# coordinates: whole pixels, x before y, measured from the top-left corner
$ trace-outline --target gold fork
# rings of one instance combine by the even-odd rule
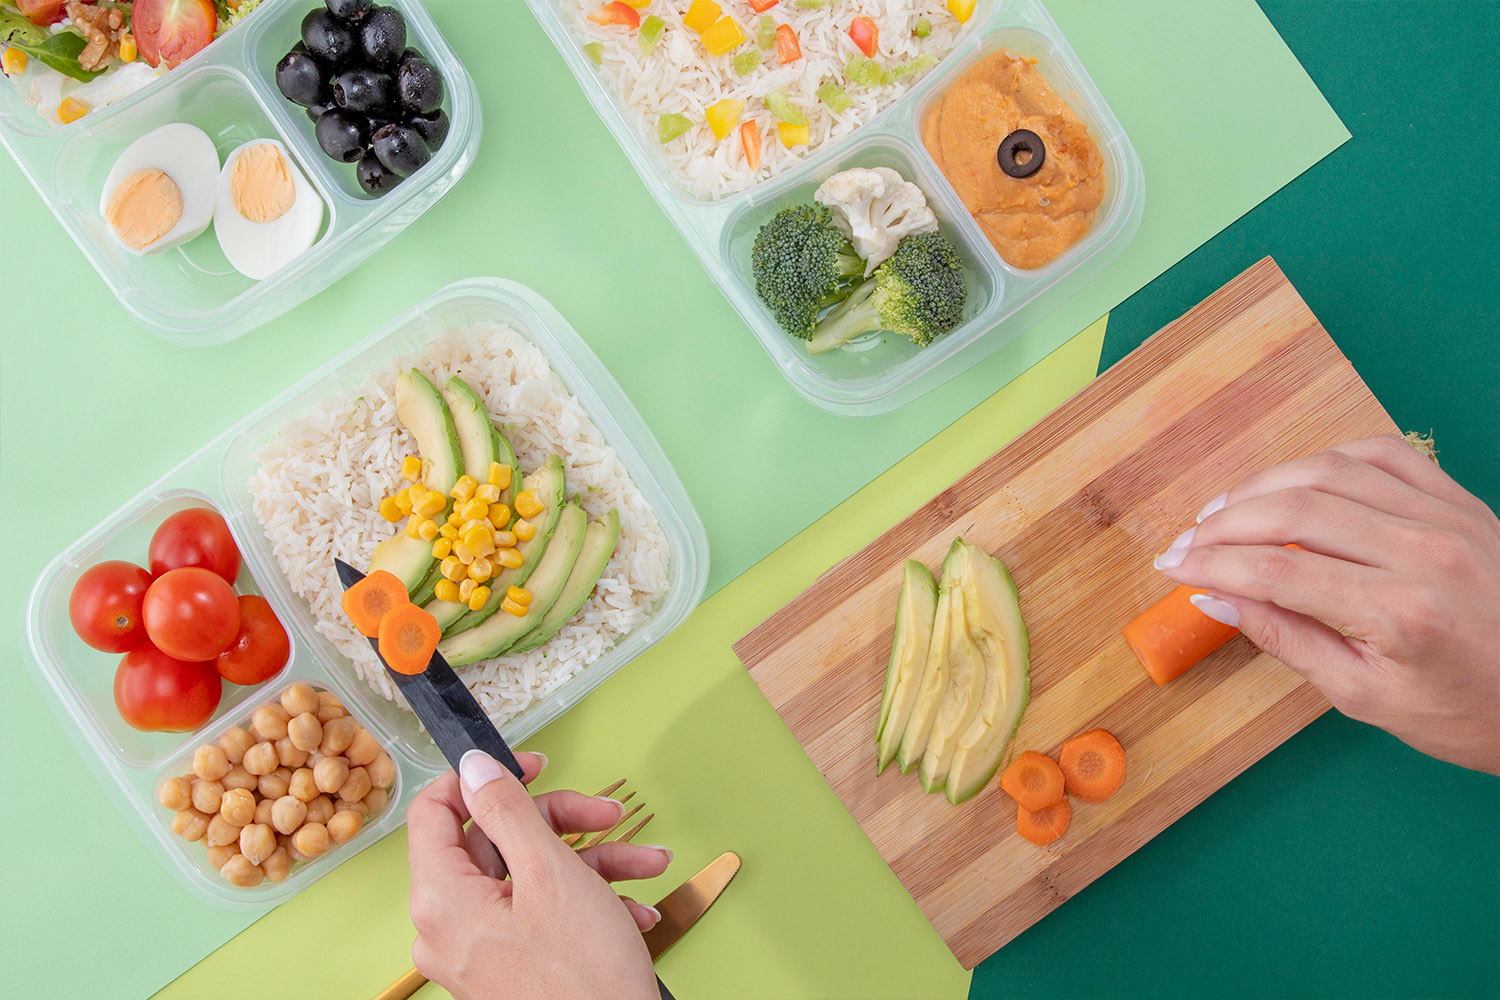
[[[644,801],[638,801],[632,806],[628,805],[637,793],[632,790],[617,799],[626,807],[617,823],[607,830],[592,834],[575,833],[562,837],[563,843],[578,851],[597,846],[612,839],[616,842],[628,843],[641,832],[654,817],[654,813],[648,814],[622,833],[615,834],[644,808]],[[407,1000],[428,981],[414,966],[376,996],[374,1000]],[[612,796],[626,784],[626,779],[621,779],[596,792],[596,797]]]

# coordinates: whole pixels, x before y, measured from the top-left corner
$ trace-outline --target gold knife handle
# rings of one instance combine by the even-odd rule
[[[407,1000],[429,981],[415,968],[412,968],[375,997],[375,1000]]]

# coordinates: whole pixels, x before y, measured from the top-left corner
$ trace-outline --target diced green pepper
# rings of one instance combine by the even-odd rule
[[[776,44],[776,24],[773,18],[768,14],[764,14],[759,17],[758,28],[758,46],[762,49],[770,49]]]
[[[768,93],[765,97],[767,108],[780,120],[796,125],[806,125],[807,121],[802,112],[792,105],[785,89],[779,88]]]
[[[936,55],[929,53],[892,68],[889,72],[889,78],[894,81],[902,79],[908,76],[922,72],[936,65],[939,61]]]
[[[795,6],[808,9],[817,9],[827,6],[828,0],[795,0]]]
[[[930,37],[931,31],[931,22],[926,18],[921,18],[916,21],[913,31],[916,36],[922,38]]]
[[[761,65],[763,57],[759,49],[751,49],[738,53],[733,60],[733,66],[738,75],[745,76]]]
[[[638,45],[642,55],[648,55],[654,50],[664,31],[666,23],[660,16],[652,15],[643,20],[638,32]]]
[[[874,60],[860,54],[854,54],[849,60],[846,66],[846,77],[851,81],[869,87],[877,87],[889,82],[889,74]]]
[[[683,115],[674,113],[660,115],[658,122],[658,134],[659,142],[664,144],[682,135],[692,128],[693,122]]]
[[[602,43],[594,42],[583,45],[583,49],[593,63],[596,67],[602,65],[603,48]]]
[[[841,113],[851,107],[853,102],[846,92],[834,82],[830,81],[822,84],[817,88],[816,93],[820,100],[831,110],[836,113]]]

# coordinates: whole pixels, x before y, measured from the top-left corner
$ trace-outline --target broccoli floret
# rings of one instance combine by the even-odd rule
[[[758,295],[771,309],[778,323],[791,335],[804,339],[812,337],[820,311],[843,301],[863,280],[864,265],[848,240],[833,224],[831,211],[823,205],[796,205],[781,211],[760,229],[752,249],[751,262]]]
[[[904,335],[923,348],[962,320],[966,290],[961,258],[950,240],[938,230],[905,236],[892,256],[876,269],[872,278],[818,325],[807,346],[812,355],[830,351],[865,333],[884,330]]]

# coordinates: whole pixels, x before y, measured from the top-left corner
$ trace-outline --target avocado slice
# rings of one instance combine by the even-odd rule
[[[902,734],[898,760],[901,771],[906,774],[922,759],[939,705],[948,687],[949,663],[946,655],[950,622],[951,586],[956,577],[956,567],[962,542],[956,539],[946,555],[941,569],[932,635],[927,656],[916,685],[915,701],[905,730]]]
[[[619,516],[617,511],[611,509],[604,517],[588,524],[582,546],[562,591],[550,608],[534,627],[509,648],[509,652],[522,652],[544,644],[578,613],[603,574],[618,542],[619,532]]]
[[[512,507],[516,485],[521,479],[516,456],[508,441],[492,421],[482,398],[470,385],[457,376],[452,376],[441,392],[452,414],[460,445],[464,472],[481,484],[486,483],[491,462],[498,462],[512,469],[511,485],[501,492],[500,502]]]
[[[585,538],[588,517],[576,503],[570,503],[560,512],[554,534],[541,557],[530,580],[532,599],[525,616],[517,617],[505,612],[495,614],[462,632],[442,639],[437,648],[451,666],[460,666],[500,655],[528,633],[548,612],[565,587]]]
[[[878,774],[895,758],[918,694],[918,681],[926,662],[933,632],[937,600],[937,584],[926,566],[916,560],[907,560],[904,569],[902,590],[898,602],[892,652],[888,666],[876,736],[878,747]]]
[[[445,495],[450,493],[459,475],[461,453],[453,418],[445,402],[432,382],[416,369],[410,369],[397,375],[395,394],[398,420],[415,439],[424,470],[424,485]],[[376,546],[368,571],[387,570],[401,579],[409,594],[419,592],[434,563],[431,542],[412,538],[402,529]]]
[[[497,612],[509,586],[522,586],[528,581],[546,550],[557,525],[564,501],[565,481],[561,457],[552,454],[545,464],[525,478],[522,488],[534,490],[546,506],[544,511],[532,520],[538,529],[532,539],[515,546],[523,560],[521,566],[498,573],[490,582],[491,596],[479,611],[466,611],[460,618],[445,629],[445,634],[456,634],[479,625]],[[426,608],[437,617],[437,609],[430,605]],[[448,602],[431,602],[438,605]],[[439,617],[440,628],[443,618]]]

